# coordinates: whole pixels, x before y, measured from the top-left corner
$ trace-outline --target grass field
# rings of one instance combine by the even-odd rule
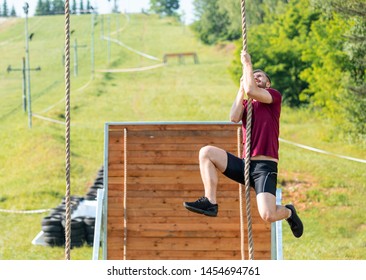
[[[97,17],[94,32],[95,76],[92,80],[91,45],[91,15],[71,16],[72,44],[86,45],[78,50],[78,76],[74,76],[74,49],[71,50],[71,174],[72,194],[84,196],[103,162],[104,123],[111,121],[227,121],[231,104],[236,95],[237,87],[226,70],[232,59],[232,44],[209,47],[199,43],[188,28],[169,19],[160,19],[154,15],[106,15]],[[49,209],[59,204],[65,193],[65,126],[59,123],[64,121],[64,69],[63,62],[64,40],[64,16],[29,18],[29,33],[34,33],[30,46],[30,68],[41,66],[41,71],[31,71],[32,113],[32,128],[28,128],[28,115],[23,111],[22,98],[22,72],[6,72],[7,67],[20,68],[25,53],[24,19],[10,19],[0,24],[0,118],[2,146],[0,156],[0,209],[17,211],[24,210]],[[305,226],[305,235],[300,239],[294,239],[285,222],[283,227],[284,259],[366,259],[366,209],[364,201],[366,191],[365,164],[302,149],[286,143],[280,143],[279,185],[282,189],[284,203],[292,202],[297,205]],[[337,136],[336,129],[320,116],[307,111],[283,108],[281,124],[281,138],[335,153],[365,159],[366,149],[360,145],[351,144]],[[64,249],[32,245],[31,241],[41,229],[41,220],[47,213],[25,214],[0,212],[0,260],[50,260],[64,259]],[[117,73],[102,73],[101,69],[128,69],[161,64],[164,53],[196,51],[200,64],[195,64],[188,57],[182,65],[172,58],[167,65],[152,70]],[[86,247],[72,249],[71,258],[81,260],[92,258],[92,247]],[[119,40],[132,49],[104,40],[103,36]],[[158,59],[148,58],[140,53],[148,54]]]

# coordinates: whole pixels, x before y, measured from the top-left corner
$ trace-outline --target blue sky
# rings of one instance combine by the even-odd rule
[[[138,13],[143,9],[147,10],[149,8],[149,4],[150,0],[117,0],[117,4],[121,12],[134,13]],[[10,10],[13,5],[15,9],[18,16],[25,16],[24,12],[23,7],[26,2],[29,4],[29,16],[33,16],[38,0],[7,0],[7,3]],[[182,13],[184,11],[186,23],[191,23],[193,19],[193,8],[192,4],[193,0],[180,0],[180,8],[179,12]],[[110,12],[114,2],[113,0],[110,1],[106,0],[90,0],[91,5],[94,7],[98,7],[99,13],[108,13]],[[0,0],[1,8],[4,0]],[[73,0],[69,0],[71,5],[72,1]],[[78,4],[81,0],[77,0]],[[86,3],[86,0],[83,1]]]

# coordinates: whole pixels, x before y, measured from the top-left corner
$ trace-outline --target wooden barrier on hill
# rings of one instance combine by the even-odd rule
[[[168,53],[164,54],[163,58],[163,62],[166,63],[168,62],[168,58],[173,57],[178,57],[179,64],[184,62],[184,57],[189,56],[193,57],[194,63],[197,64],[198,64],[198,57],[196,53],[194,52],[186,52],[184,53]]]
[[[208,144],[217,145],[237,155],[237,133],[239,125],[228,123],[111,123],[106,125],[105,150],[105,175],[106,221],[105,259],[115,260],[120,259],[151,259],[184,259],[188,260],[199,259],[241,259],[239,185],[220,175],[218,193],[219,212],[217,217],[209,217],[192,213],[183,207],[183,201],[192,201],[203,195],[203,187],[199,171],[198,156],[200,148]],[[255,260],[271,259],[271,224],[264,223],[258,214],[254,190],[251,194],[253,236],[254,240]],[[245,257],[248,258],[247,233],[245,233]],[[245,197],[243,197],[243,212],[245,216]]]

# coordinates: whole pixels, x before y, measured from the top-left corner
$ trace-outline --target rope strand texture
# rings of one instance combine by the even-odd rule
[[[66,167],[66,193],[65,198],[66,212],[65,235],[65,259],[70,261],[71,235],[71,217],[70,188],[71,190],[70,183],[70,19],[69,0],[66,0],[65,3],[65,125],[65,145]]]
[[[246,205],[247,220],[248,236],[248,241],[249,259],[252,260],[254,259],[254,249],[252,231],[251,205],[250,200],[250,181],[249,177],[250,163],[251,136],[252,111],[252,101],[249,97],[247,107],[246,133],[245,158],[245,168],[244,172],[245,178],[245,183]],[[246,19],[246,15],[245,0],[242,0],[241,3],[242,25],[243,50],[243,51],[247,52],[247,40]],[[245,74],[243,68],[243,75]]]

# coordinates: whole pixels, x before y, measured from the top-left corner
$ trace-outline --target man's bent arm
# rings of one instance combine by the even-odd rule
[[[256,83],[254,78],[252,66],[251,59],[248,53],[244,52],[243,51],[241,55],[241,59],[243,66],[243,73],[244,71],[243,80],[243,87],[245,92],[248,96],[250,98],[258,101],[264,103],[272,103],[273,101],[271,94],[265,89],[263,88],[259,88]]]
[[[244,108],[243,103],[244,93],[245,95],[244,90],[241,81],[240,85],[236,98],[233,103],[232,106],[230,113],[230,120],[233,122],[237,123],[241,121],[242,119]]]

